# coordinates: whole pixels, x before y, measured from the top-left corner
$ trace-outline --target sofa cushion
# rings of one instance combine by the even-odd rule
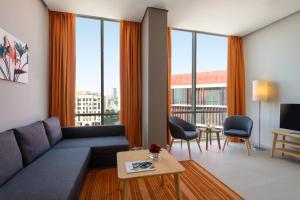
[[[50,145],[52,146],[54,145],[62,139],[62,133],[60,123],[58,118],[56,117],[51,117],[46,120],[43,121],[45,129]]]
[[[36,122],[36,123],[23,127],[22,127],[15,129],[17,142],[18,142],[22,154],[23,160],[24,165],[28,165],[30,163],[50,148],[49,142],[46,135],[44,127],[42,122]]]
[[[88,168],[88,164],[90,153],[90,148],[69,148],[71,149],[50,150],[31,164],[22,170],[14,177],[0,188],[0,199],[11,200],[21,199],[24,200],[63,200],[78,199],[79,195],[86,171]]]
[[[92,153],[101,153],[105,150],[110,150],[118,149],[118,147],[124,147],[128,148],[128,142],[125,136],[107,136],[105,137],[81,138],[67,139],[65,139],[60,142],[56,145],[55,144],[54,149],[75,148],[88,147],[92,149]]]
[[[90,167],[93,168],[98,168],[115,167],[117,163],[116,154],[121,151],[128,151],[129,147],[128,146],[128,142],[125,136],[108,136],[104,137],[83,138],[65,139],[64,139],[53,147],[53,149],[79,148],[86,147],[91,148],[91,152]]]
[[[114,136],[125,136],[125,126],[123,125],[103,125],[99,126],[84,126],[66,127],[62,127],[63,137],[64,139],[79,138],[97,137]]]
[[[22,160],[22,156],[16,140],[13,131],[6,131],[2,133],[0,133],[0,186],[3,184],[10,178],[14,175],[21,169],[23,168]]]

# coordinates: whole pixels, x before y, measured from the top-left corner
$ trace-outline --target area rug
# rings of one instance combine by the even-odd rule
[[[231,199],[238,200],[243,198],[219,180],[205,169],[195,162],[191,160],[187,161],[179,161],[186,168],[185,172],[181,174],[181,186],[183,199],[196,200],[208,200],[215,199],[213,200],[222,199],[222,200]],[[117,169],[115,168],[109,168],[111,169],[91,170],[89,171],[86,177],[84,185],[80,195],[80,200],[120,200],[120,191],[118,186]],[[164,185],[162,185],[160,177],[151,177],[129,181],[129,185],[128,200],[141,200],[145,199],[162,200],[171,200],[176,199],[174,180],[173,176],[169,175],[164,177]]]

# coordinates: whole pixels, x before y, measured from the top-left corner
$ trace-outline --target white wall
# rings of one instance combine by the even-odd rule
[[[262,103],[261,130],[261,144],[266,147],[271,147],[273,137],[272,134],[272,130],[279,128],[279,103],[300,103],[300,12],[297,13],[249,35],[244,38],[245,73],[246,75],[246,107],[247,113],[254,121],[253,134],[251,138],[252,142],[257,143],[258,141],[258,102],[252,102],[252,81],[258,79],[271,81],[275,92],[271,101]]]
[[[0,80],[0,131],[28,124],[29,123],[46,118],[48,114],[48,44],[49,40],[48,35],[48,9],[43,4],[41,0],[1,0],[0,7],[0,27],[29,45],[29,84],[23,84],[15,83],[7,81]]]

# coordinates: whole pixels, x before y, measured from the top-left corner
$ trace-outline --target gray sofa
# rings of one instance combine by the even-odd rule
[[[85,175],[89,167],[111,167],[116,165],[116,153],[120,151],[124,151],[128,150],[128,143],[124,133],[124,126],[122,125],[87,127],[73,127],[61,128],[57,118],[52,117],[42,122],[38,122],[24,127],[18,128],[0,133],[0,200],[61,200],[78,199]]]

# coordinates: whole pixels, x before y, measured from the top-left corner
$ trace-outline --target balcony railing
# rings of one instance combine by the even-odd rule
[[[227,106],[217,105],[205,105],[197,106],[195,111],[192,111],[192,107],[190,105],[176,104],[171,104],[171,112],[172,116],[176,116],[181,118],[193,124],[194,124],[198,127],[203,127],[207,125],[215,125],[216,128],[222,128],[224,120],[227,116]],[[88,113],[82,114],[76,113],[76,121],[79,122],[80,120],[82,127],[88,123],[94,122],[98,122],[101,124],[113,124],[117,122],[119,118],[119,113]],[[89,121],[82,121],[86,117],[92,117],[93,119]],[[96,120],[95,117],[99,117]]]
[[[198,127],[203,127],[209,125],[213,125],[217,128],[221,128],[223,127],[223,123],[227,115],[227,108],[226,106],[212,105],[205,105],[197,106],[195,110],[196,111],[192,111],[192,107],[188,105],[178,105],[174,104],[170,107],[172,108],[172,113],[171,111],[172,116],[176,116],[181,118],[191,123],[196,125]]]

